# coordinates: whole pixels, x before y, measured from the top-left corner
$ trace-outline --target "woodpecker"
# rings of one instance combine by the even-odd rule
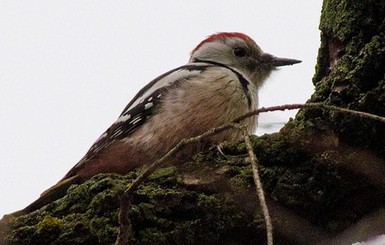
[[[210,36],[201,42],[193,49],[188,63],[163,74],[153,80],[140,90],[124,109],[118,118],[96,141],[81,160],[56,184],[41,194],[40,198],[22,210],[13,214],[24,214],[35,210],[63,196],[71,184],[80,184],[98,173],[112,173],[125,174],[134,169],[153,162],[165,154],[179,142],[183,139],[199,135],[210,129],[232,121],[236,118],[258,107],[258,91],[270,73],[278,67],[302,62],[295,59],[279,58],[264,52],[250,37],[242,33],[234,32],[220,32]],[[190,146],[175,157],[174,162],[193,155],[211,146],[225,141],[233,143],[241,139],[242,135],[238,130],[229,130]],[[257,117],[253,116],[244,121],[247,126],[249,134],[253,132],[257,124]]]

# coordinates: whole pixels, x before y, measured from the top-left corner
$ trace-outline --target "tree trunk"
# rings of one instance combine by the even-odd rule
[[[253,146],[261,164],[260,169],[267,200],[273,223],[275,244],[347,244],[365,239],[385,232],[385,124],[339,112],[314,109],[303,110],[278,133],[253,138]],[[193,161],[158,169],[135,194],[129,211],[134,235],[131,239],[131,244],[263,244],[265,240],[264,222],[259,210],[250,165],[245,160],[246,152],[244,144],[224,148],[226,158],[214,150],[194,156]],[[385,116],[385,1],[324,0],[320,25],[321,33],[321,43],[316,70],[313,80],[316,90],[309,101],[317,102]],[[133,172],[127,176],[99,175],[81,185],[71,186],[66,196],[33,213],[17,218],[3,219],[0,223],[0,244],[113,244],[118,233],[118,220],[119,194],[139,173]]]

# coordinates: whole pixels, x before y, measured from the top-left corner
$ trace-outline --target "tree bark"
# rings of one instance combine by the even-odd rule
[[[362,240],[385,232],[385,127],[383,123],[336,112],[316,109],[301,110],[279,133],[252,138],[254,150],[261,164],[260,170],[269,209],[273,223],[275,244],[347,244]],[[259,209],[249,163],[245,161],[246,151],[243,143],[238,145],[225,147],[226,158],[214,150],[194,156],[192,161],[162,168],[152,174],[133,196],[129,212],[133,234],[130,244],[263,244],[266,238],[264,223]],[[321,42],[315,75],[313,81],[316,90],[309,100],[370,113],[385,117],[385,1],[324,0],[320,24]],[[0,244],[113,244],[119,231],[118,216],[119,201],[118,194],[138,175],[138,170],[126,176],[108,175],[99,175],[80,185],[72,186],[64,197],[33,213],[17,218],[3,219],[0,223]]]

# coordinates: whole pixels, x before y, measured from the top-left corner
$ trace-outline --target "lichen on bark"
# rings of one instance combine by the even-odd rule
[[[385,124],[340,113],[316,109],[301,110],[279,133],[253,138],[253,146],[260,163],[260,170],[273,222],[276,244],[313,244],[323,241],[333,245],[337,238],[341,245],[364,239],[371,235],[384,231],[384,219],[371,223],[370,214],[380,216],[385,212],[378,212],[385,204],[384,180],[385,166]],[[215,149],[195,156],[193,160],[159,169],[134,193],[130,214],[134,232],[131,244],[253,244],[265,242],[264,223],[258,207],[252,179],[251,168],[246,159],[245,146],[241,143],[223,148],[226,158]],[[309,100],[385,116],[385,1],[324,0],[320,24],[321,42],[315,74],[313,80],[316,90]],[[119,195],[141,170],[137,170],[126,176],[106,174],[99,175],[80,185],[73,185],[64,197],[31,214],[0,222],[0,244],[113,244],[118,233],[118,219]],[[364,221],[369,228],[360,230],[365,232],[350,232]]]
[[[214,165],[205,165],[202,160],[197,163],[182,165],[184,175],[178,174],[177,168],[172,166],[160,169],[150,176],[148,182],[141,186],[134,195],[130,212],[131,221],[134,225],[135,237],[132,238],[132,244],[203,244],[207,242],[217,243],[231,239],[237,234],[252,234],[247,237],[251,243],[256,237],[250,230],[255,229],[256,223],[261,223],[261,219],[256,218],[244,211],[240,211],[232,201],[227,200],[215,191],[218,186],[227,185],[220,177],[230,172],[218,164]],[[136,173],[126,176],[122,176],[107,174],[101,174],[80,185],[71,187],[66,196],[31,214],[12,220],[12,232],[7,235],[3,241],[4,244],[86,244],[90,243],[101,244],[113,244],[118,233],[118,219],[119,195],[126,185],[134,179]],[[201,174],[205,173],[204,177],[197,175],[192,167],[199,168]],[[229,168],[236,169],[239,162],[228,164]],[[239,239],[247,243],[246,237]],[[224,188],[223,193],[232,191]],[[244,172],[240,168],[238,172]],[[236,171],[230,174],[235,175]],[[239,189],[244,189],[243,185]]]

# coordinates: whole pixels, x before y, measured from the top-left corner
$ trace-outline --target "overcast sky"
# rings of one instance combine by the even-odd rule
[[[116,119],[125,106],[141,87],[160,74],[187,62],[191,50],[208,35],[221,31],[234,31],[246,33],[256,41],[264,51],[278,56],[302,59],[303,63],[289,67],[283,67],[272,75],[260,92],[260,106],[305,102],[313,92],[312,77],[319,45],[319,35],[318,26],[322,1],[297,0],[293,1],[282,0],[234,1],[221,0],[169,1],[111,1],[85,0],[27,1],[1,0],[0,5],[0,105],[0,215],[21,209],[33,201],[45,190],[57,182],[85,153],[91,145]],[[296,112],[280,112],[261,116],[259,134],[266,132],[266,126],[284,123]]]

